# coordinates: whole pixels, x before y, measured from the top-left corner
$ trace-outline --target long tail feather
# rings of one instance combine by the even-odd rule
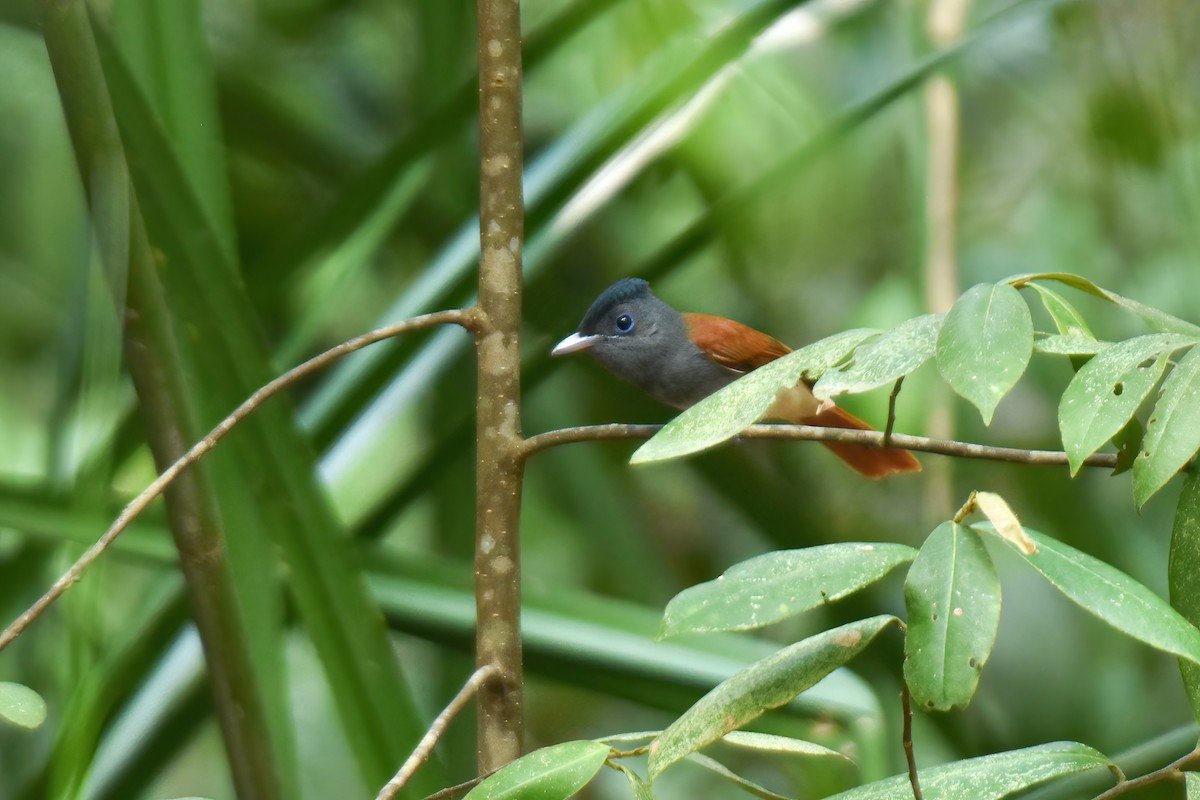
[[[921,464],[909,451],[893,448],[882,448],[836,442],[822,442],[825,446],[862,475],[872,478],[881,478],[892,474],[921,472]],[[872,426],[841,408],[832,405],[801,421],[805,424],[844,429],[875,430]]]

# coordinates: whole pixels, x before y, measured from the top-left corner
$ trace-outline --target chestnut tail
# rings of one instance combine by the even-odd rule
[[[921,472],[920,462],[908,451],[894,448],[884,448],[835,442],[821,442],[829,449],[858,472],[868,478],[881,478],[892,474]],[[841,408],[834,406],[821,411],[814,416],[801,420],[805,424],[844,429],[875,430],[872,426]]]

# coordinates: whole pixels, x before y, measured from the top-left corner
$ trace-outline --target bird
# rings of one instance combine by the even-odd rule
[[[592,303],[575,332],[564,338],[551,351],[552,357],[585,351],[610,372],[643,390],[660,403],[684,410],[745,374],[791,352],[790,348],[767,334],[728,318],[700,313],[680,312],[653,294],[647,281],[629,276],[611,285]],[[802,379],[793,387],[781,391],[763,418],[832,428],[874,430],[872,426],[829,401],[820,401],[811,393],[812,383]],[[863,476],[874,478],[921,471],[920,462],[906,450],[829,441],[821,443]]]

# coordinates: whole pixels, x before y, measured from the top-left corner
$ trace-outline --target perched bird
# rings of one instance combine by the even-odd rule
[[[612,373],[642,389],[661,402],[683,410],[732,382],[739,376],[789,353],[790,348],[771,337],[733,320],[705,314],[679,312],[655,296],[645,280],[625,277],[608,288],[591,305],[575,333],[562,340],[551,350],[554,356],[585,350]],[[828,401],[817,401],[808,382],[801,381],[793,388],[781,391],[763,418],[835,428],[872,430],[870,425]],[[822,443],[862,475],[874,478],[921,470],[920,463],[906,450],[831,442]]]

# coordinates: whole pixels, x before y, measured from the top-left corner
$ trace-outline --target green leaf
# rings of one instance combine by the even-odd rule
[[[1193,471],[1185,479],[1177,507],[1173,526],[1168,565],[1168,580],[1171,603],[1180,614],[1194,625],[1200,626],[1200,472]],[[1181,658],[1179,663],[1183,679],[1195,718],[1200,722],[1200,666]]]
[[[0,681],[0,718],[20,727],[31,729],[37,728],[45,721],[47,714],[47,706],[42,697],[32,689],[19,683]]]
[[[1030,283],[1029,285],[1039,296],[1044,306],[1054,322],[1060,334],[1065,336],[1085,339],[1095,341],[1095,338],[1086,322],[1077,309],[1058,293],[1039,283]]]
[[[1088,336],[1076,334],[1038,334],[1034,342],[1035,351],[1048,354],[1065,355],[1080,355],[1091,356],[1111,347],[1111,343],[1095,339]]]
[[[687,632],[742,630],[761,627],[844,597],[880,579],[898,565],[913,559],[918,551],[905,545],[886,543],[838,543],[795,550],[767,553],[733,566],[717,579],[686,589],[671,600],[666,609],[660,634],[663,638]]]
[[[617,761],[616,768],[623,773],[629,782],[633,792],[634,800],[654,800],[654,795],[652,790],[652,786],[631,769]]]
[[[1120,306],[1139,316],[1152,328],[1163,333],[1176,333],[1195,338],[1200,336],[1200,326],[1180,319],[1160,310],[1103,289],[1089,280],[1078,275],[1067,273],[1039,273],[1015,276],[1005,281],[1018,288],[1025,285],[1035,285],[1035,281],[1056,281]]]
[[[1183,467],[1200,448],[1200,348],[1193,347],[1179,362],[1164,382],[1160,396],[1149,418],[1141,452],[1134,462],[1133,481],[1136,504],[1140,507]]]
[[[733,731],[723,736],[722,741],[733,746],[747,749],[793,755],[816,756],[828,756],[849,759],[844,753],[813,743],[789,737],[755,732]]]
[[[859,344],[879,332],[874,329],[856,329],[831,336],[793,352],[751,372],[681,413],[633,454],[630,463],[644,463],[687,455],[712,447],[733,437],[762,417],[780,390],[793,386],[803,378],[815,379],[828,369],[842,360]]]
[[[1015,289],[1006,284],[979,284],[964,292],[947,316],[938,335],[936,356],[939,370],[954,390],[978,408],[985,424],[989,424],[999,402],[1014,386],[1025,370],[1032,353],[1034,330],[1028,306]]]
[[[848,362],[826,371],[813,388],[816,397],[824,399],[847,393],[861,393],[889,384],[913,372],[934,356],[938,334],[945,315],[931,314],[907,320],[873,341],[856,349]]]
[[[1038,552],[1028,555],[1013,547],[1016,552],[1063,594],[1087,611],[1118,630],[1159,650],[1180,656],[1200,665],[1200,631],[1154,592],[1117,569],[1091,556],[1039,532],[1025,528],[1026,533],[1037,543]],[[981,523],[970,526],[994,534],[991,524]]]
[[[724,681],[703,697],[662,733],[651,746],[649,761],[649,776],[652,781],[672,764],[758,717],[767,710],[783,705],[858,654],[886,626],[897,619],[889,615],[882,615],[847,624],[811,637],[783,649],[755,663]]]
[[[1186,800],[1200,800],[1200,773],[1189,771],[1184,773],[1185,779]]]
[[[708,756],[697,753],[693,753],[687,756],[687,760],[701,766],[736,785],[744,791],[763,800],[789,800],[789,798],[774,792],[736,773],[720,762]]]
[[[958,761],[919,771],[919,779],[925,800],[999,800],[1024,789],[1057,778],[1099,767],[1114,768],[1111,761],[1099,751],[1082,744],[1071,742],[1057,742],[1012,751]],[[826,800],[895,800],[913,795],[909,779],[906,773],[834,795]]]
[[[905,584],[907,615],[904,670],[905,680],[917,705],[926,709],[943,711],[967,705],[973,697],[982,669],[990,654],[998,628],[1001,603],[1000,583],[993,564],[978,535],[964,526],[944,521],[926,540],[910,569]]]
[[[1082,367],[1065,390],[1059,404],[1059,424],[1072,475],[1077,473],[1083,461],[1118,433],[1132,417],[1165,371],[1170,353],[1189,342],[1186,338],[1172,334],[1151,334],[1120,342],[1106,349]]]
[[[464,800],[564,800],[574,795],[596,775],[608,757],[610,749],[607,745],[588,740],[563,743],[534,751],[510,763],[469,792]]]

